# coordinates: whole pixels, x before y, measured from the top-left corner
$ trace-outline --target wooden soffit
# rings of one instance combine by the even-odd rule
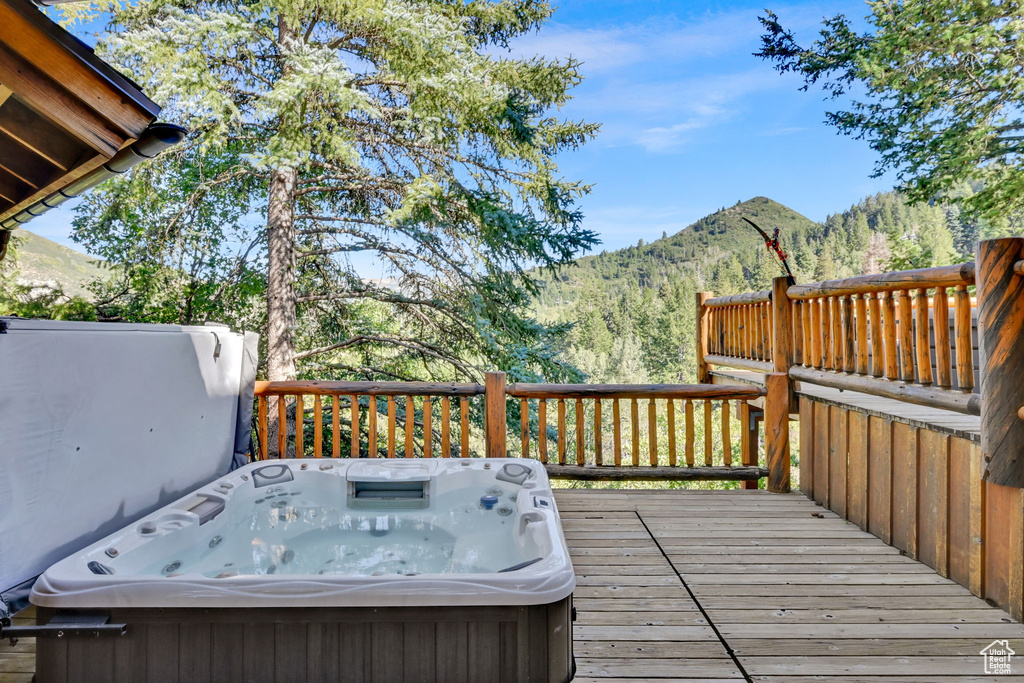
[[[58,25],[27,0],[0,0],[0,222],[100,167],[125,146],[137,139],[160,112],[160,108],[147,98],[138,87],[100,59],[87,46]]]

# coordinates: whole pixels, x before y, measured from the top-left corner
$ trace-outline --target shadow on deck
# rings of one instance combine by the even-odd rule
[[[577,574],[575,644],[579,683],[622,680],[692,683],[728,680],[767,681],[773,683],[882,683],[938,683],[1024,680],[1024,676],[986,676],[980,651],[996,639],[1024,646],[1024,625],[899,551],[799,494],[780,495],[756,491],[674,491],[558,490],[557,498]],[[0,683],[28,683],[34,667],[34,643],[26,638],[15,648],[0,644]]]

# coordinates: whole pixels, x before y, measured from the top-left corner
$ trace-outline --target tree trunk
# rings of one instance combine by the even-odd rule
[[[267,227],[268,253],[268,343],[267,376],[270,381],[296,379],[295,350],[292,333],[296,320],[296,298],[294,286],[295,252],[294,194],[298,175],[295,169],[286,167],[274,170],[271,177]],[[285,398],[272,397],[268,406],[270,419],[268,433],[269,451],[278,457],[288,457],[287,453],[277,453],[279,429],[287,429],[286,425],[278,424],[278,401]]]
[[[267,296],[267,323],[268,327],[267,378],[272,381],[292,380],[296,379],[295,348],[292,333],[296,323],[296,296],[294,287],[295,267],[295,203],[298,175],[295,167],[281,166],[272,171],[270,179],[267,218],[268,265]],[[285,398],[272,397],[268,404],[268,451],[278,458],[288,457],[288,453],[278,453],[278,436],[281,429],[287,429],[287,424],[279,424],[277,402]],[[278,18],[278,39],[281,52],[286,52],[295,35],[283,17]],[[283,120],[280,125],[288,125]]]
[[[291,336],[296,321],[296,296],[294,286],[295,254],[295,234],[294,207],[297,173],[295,169],[286,167],[274,170],[271,177],[267,228],[268,250],[268,379],[272,381],[296,379],[294,340]]]

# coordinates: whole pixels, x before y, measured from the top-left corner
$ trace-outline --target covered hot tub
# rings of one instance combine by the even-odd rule
[[[124,636],[38,639],[39,683],[54,680],[439,681],[566,681],[572,678],[572,592],[576,582],[544,466],[531,460],[489,459],[335,460],[264,461],[240,468],[53,565],[37,581],[31,595],[42,623],[99,613],[127,626]]]

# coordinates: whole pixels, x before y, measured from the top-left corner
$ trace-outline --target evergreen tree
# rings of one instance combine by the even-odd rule
[[[99,47],[166,105],[165,114],[190,126],[194,135],[158,188],[148,186],[137,173],[119,189],[98,196],[153,204],[162,210],[126,216],[102,201],[88,202],[78,228],[106,221],[110,255],[127,250],[126,261],[137,263],[128,242],[138,231],[156,235],[175,203],[188,213],[193,197],[159,198],[160,189],[182,186],[183,176],[204,170],[195,201],[210,209],[212,192],[264,219],[260,243],[247,254],[245,268],[264,267],[266,288],[267,376],[271,379],[294,379],[300,362],[320,376],[330,367],[382,375],[431,374],[474,378],[482,367],[501,367],[520,377],[563,376],[569,371],[557,357],[559,335],[537,324],[526,312],[536,282],[525,274],[528,266],[557,267],[596,242],[573,205],[587,186],[559,178],[554,156],[591,138],[597,127],[550,116],[580,79],[577,63],[503,57],[511,38],[537,29],[552,13],[549,5],[539,0],[454,3],[443,0],[329,0],[316,4],[286,0],[254,4],[208,0],[155,0],[122,6],[112,16],[119,29]],[[356,263],[378,262],[388,282],[364,279]],[[219,259],[230,261],[235,245],[218,240],[209,246]],[[190,225],[183,219],[177,231],[204,230],[209,224]],[[154,259],[159,268],[171,250]]]

